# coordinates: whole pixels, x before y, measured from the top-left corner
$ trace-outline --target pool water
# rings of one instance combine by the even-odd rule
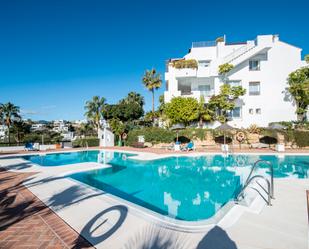
[[[96,150],[93,150],[89,151],[72,152],[62,153],[54,153],[43,155],[45,154],[37,155],[31,155],[23,156],[22,158],[44,167],[49,166],[61,166],[65,165],[72,164],[87,162],[95,162],[104,163],[104,154],[100,153],[100,151]],[[122,153],[114,152],[114,158],[116,161],[118,157],[122,159],[122,156],[130,156],[134,154],[124,153]]]
[[[204,220],[211,217],[223,206],[228,202],[236,197],[248,175],[254,162],[261,159],[270,161],[274,166],[274,177],[283,177],[307,178],[309,171],[309,156],[286,156],[282,158],[270,155],[234,155],[226,157],[219,155],[211,155],[195,157],[170,157],[157,160],[145,161],[135,160],[130,158],[130,154],[107,152],[101,152],[101,158],[104,158],[105,162],[111,165],[111,168],[104,168],[70,175],[71,178],[107,192],[156,212],[179,220],[192,221]],[[269,171],[268,166],[262,164],[258,174],[268,175]]]

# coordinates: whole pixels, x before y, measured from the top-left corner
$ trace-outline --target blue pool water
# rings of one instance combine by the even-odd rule
[[[39,155],[31,155],[23,156],[22,158],[44,167],[47,166],[61,166],[65,165],[72,164],[87,162],[103,162],[102,154],[97,150],[93,150],[91,151],[70,152],[64,153],[54,153],[43,155],[45,154]],[[119,156],[121,159],[123,155],[128,156],[130,156],[134,154],[122,153],[114,152],[116,158]]]
[[[26,156],[22,158],[43,166],[57,166],[85,162],[109,163],[111,168],[105,168],[69,175],[74,179],[112,194],[161,214],[181,220],[192,221],[204,220],[210,218],[223,206],[237,195],[254,162],[260,159],[270,161],[274,166],[274,177],[281,177],[308,178],[309,170],[309,156],[287,156],[280,158],[274,155],[232,155],[225,157],[218,155],[211,155],[195,157],[171,157],[157,160],[145,161],[135,160],[130,157],[134,154],[116,152],[100,151],[82,151],[84,152],[59,153],[43,155]],[[269,171],[266,164],[262,166],[258,173],[268,175]]]
[[[286,156],[280,159],[276,156],[262,155],[258,156],[254,155],[236,155],[225,157],[218,155],[211,155],[196,157],[171,157],[157,160],[147,161],[142,161],[131,159],[129,155],[125,155],[121,153],[103,152],[101,158],[103,157],[112,167],[108,168],[84,172],[71,175],[70,177],[74,179],[117,196],[161,214],[180,220],[193,221],[204,220],[211,217],[225,204],[237,195],[254,162],[261,159],[271,161],[274,166],[275,177],[286,177],[307,178],[309,171],[309,156]],[[267,165],[262,165],[259,174],[270,174]]]

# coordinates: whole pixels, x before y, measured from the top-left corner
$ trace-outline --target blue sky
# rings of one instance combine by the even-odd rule
[[[227,41],[238,41],[254,39],[257,34],[280,34],[280,39],[303,48],[303,55],[309,53],[308,0],[280,1],[263,0],[255,1],[203,1],[165,0],[147,1],[59,0],[26,0],[0,0],[0,103],[10,101],[21,107],[25,118],[53,120],[51,119],[83,119],[85,101],[96,95],[104,96],[109,103],[114,103],[131,91],[137,91],[146,97],[146,110],[151,109],[151,95],[142,87],[141,78],[145,69],[154,67],[164,76],[164,61],[169,58],[182,57],[189,49],[192,41],[212,40],[226,33]],[[164,92],[164,83],[162,89],[157,92],[157,96]]]

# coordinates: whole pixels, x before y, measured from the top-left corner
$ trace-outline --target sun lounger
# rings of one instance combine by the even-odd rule
[[[186,146],[181,149],[184,151],[191,151],[195,150],[195,146],[193,142],[189,142]]]
[[[28,151],[33,151],[34,149],[33,144],[31,143],[26,143],[25,146],[25,150]]]

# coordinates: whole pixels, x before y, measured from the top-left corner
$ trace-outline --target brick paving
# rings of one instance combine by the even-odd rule
[[[93,248],[90,244],[59,217],[50,209],[46,206],[26,188],[22,184],[24,179],[32,175],[31,173],[20,173],[10,172],[0,168],[0,249],[17,249],[21,248],[25,249],[44,248],[50,249],[65,248]]]

